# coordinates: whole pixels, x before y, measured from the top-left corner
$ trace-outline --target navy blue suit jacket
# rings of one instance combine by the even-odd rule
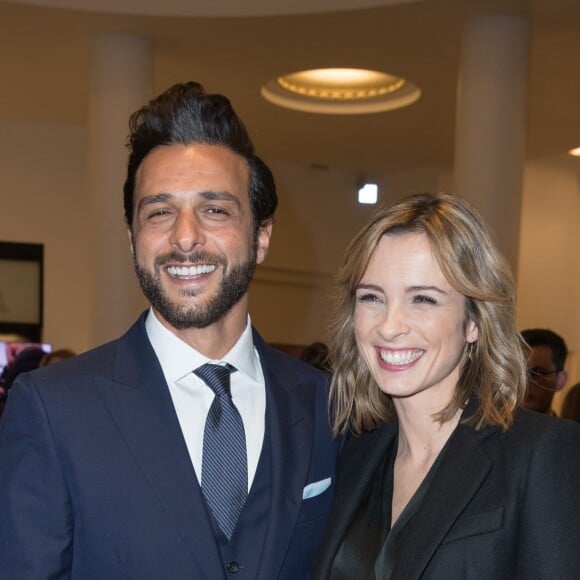
[[[122,338],[67,361],[21,376],[13,388],[0,425],[0,580],[76,579],[81,580],[170,580],[218,579],[227,577],[209,518],[159,363],[147,338],[142,317]],[[334,476],[336,449],[327,420],[325,375],[267,346],[256,333],[255,338],[265,376],[270,444],[270,517],[256,577],[265,580],[307,578],[312,557],[319,542],[330,506],[333,485],[318,496],[302,501],[304,486]],[[252,535],[252,528],[241,533]]]

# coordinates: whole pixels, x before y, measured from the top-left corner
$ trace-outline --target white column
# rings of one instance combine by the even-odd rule
[[[515,274],[517,264],[525,140],[529,45],[529,22],[525,16],[479,14],[468,19],[463,36],[458,91],[455,150],[455,190],[462,197],[473,203],[496,232],[501,249],[509,259]]]
[[[141,294],[134,274],[123,210],[123,185],[126,175],[128,124],[128,117],[151,98],[152,86],[152,52],[149,42],[143,38],[121,35],[109,35],[98,38],[94,43],[88,108],[87,187],[89,198],[90,250],[91,260],[87,266],[92,272],[91,293],[91,327],[89,331],[89,342],[91,346],[113,339],[126,330],[146,304]]]

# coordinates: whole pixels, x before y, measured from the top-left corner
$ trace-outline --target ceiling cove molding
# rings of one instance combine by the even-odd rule
[[[246,0],[242,3],[237,0],[188,0],[9,0],[15,4],[114,14],[120,14],[177,17],[243,17],[295,15],[345,11],[421,2],[426,0]]]

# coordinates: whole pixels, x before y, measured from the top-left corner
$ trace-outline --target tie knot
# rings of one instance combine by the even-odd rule
[[[231,364],[221,365],[207,363],[194,370],[194,373],[206,383],[218,397],[225,395],[230,396],[230,374],[235,369]]]

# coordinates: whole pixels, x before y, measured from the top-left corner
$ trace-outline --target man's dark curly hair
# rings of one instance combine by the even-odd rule
[[[135,183],[137,170],[145,157],[156,147],[175,144],[191,144],[198,143],[224,146],[247,160],[249,168],[249,195],[256,230],[268,220],[272,218],[277,205],[276,189],[272,173],[265,163],[255,154],[253,145],[245,126],[234,110],[230,102],[225,96],[218,94],[208,94],[202,85],[195,81],[175,85],[132,114],[129,121],[130,133],[128,145],[130,152],[124,189],[124,207],[126,223],[132,228],[134,213]]]

